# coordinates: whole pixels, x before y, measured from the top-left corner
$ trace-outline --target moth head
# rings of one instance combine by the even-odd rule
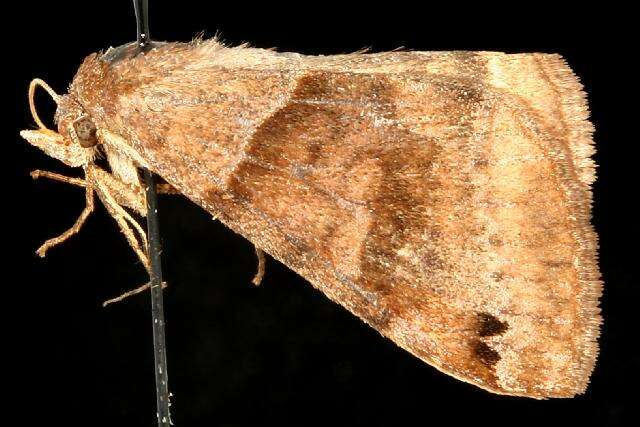
[[[61,161],[69,166],[76,167],[85,165],[91,162],[95,155],[95,148],[98,142],[96,135],[96,128],[90,116],[86,114],[80,104],[68,95],[60,96],[43,81],[35,78],[31,83],[29,89],[29,103],[32,116],[38,127],[38,130],[23,130],[19,134],[31,144],[39,148],[47,154]],[[44,88],[57,104],[55,119],[58,126],[58,132],[47,128],[38,116],[34,101],[35,90],[38,86]]]

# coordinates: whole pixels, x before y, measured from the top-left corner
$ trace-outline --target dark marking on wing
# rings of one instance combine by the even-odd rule
[[[487,344],[483,342],[478,340],[473,342],[473,351],[475,355],[479,360],[483,364],[492,368],[501,358],[498,352],[493,349]]]
[[[478,314],[478,336],[483,337],[488,337],[502,334],[510,328],[507,322],[503,322],[498,319],[494,316],[488,313],[482,312]]]
[[[300,238],[309,242],[309,255],[332,261],[336,277],[346,276],[364,291],[377,295],[384,305],[372,309],[373,316],[363,316],[379,330],[384,330],[390,319],[404,316],[405,311],[414,310],[429,289],[404,281],[409,277],[422,277],[430,271],[447,269],[449,262],[434,250],[440,235],[437,222],[427,213],[438,201],[433,195],[440,184],[431,171],[443,148],[435,139],[408,130],[396,104],[400,97],[398,85],[388,75],[347,73],[310,72],[300,78],[288,102],[258,126],[246,147],[245,160],[239,164],[228,184],[231,193],[264,212]],[[441,116],[448,118],[447,127],[454,127],[465,135],[473,131],[472,116],[483,90],[456,83],[437,82],[437,90],[447,94],[437,108]],[[352,236],[344,234],[357,229],[360,234]],[[344,201],[350,202],[354,209],[345,209]],[[432,236],[428,245],[424,244],[426,235]],[[415,180],[418,172],[427,179]],[[389,314],[381,317],[380,310],[386,310]],[[350,264],[341,260],[358,259]],[[370,222],[361,222],[367,214]],[[447,114],[450,109],[458,114]]]
[[[490,276],[497,282],[499,282],[503,280],[506,274],[500,271],[496,271],[498,272],[492,272]]]

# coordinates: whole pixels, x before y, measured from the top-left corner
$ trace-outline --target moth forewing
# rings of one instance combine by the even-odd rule
[[[399,52],[312,57],[243,47],[229,48],[211,40],[166,44],[134,58],[87,57],[74,79],[69,93],[92,118],[105,144],[110,144],[126,164],[147,167],[234,230],[309,280],[314,286],[414,355],[444,372],[492,392],[538,398],[567,397],[584,392],[597,355],[600,283],[596,259],[596,237],[590,224],[590,185],[593,179],[591,127],[583,91],[575,76],[557,55],[478,52]]]

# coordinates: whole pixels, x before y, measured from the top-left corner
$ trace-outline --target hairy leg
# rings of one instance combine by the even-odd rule
[[[121,196],[122,201],[121,205],[129,207],[144,215],[144,212],[139,212],[142,208],[144,204],[143,192],[142,189],[135,190],[109,173],[96,167],[93,167],[93,172],[100,175],[100,180]],[[48,171],[40,170],[33,170],[29,175],[34,179],[45,178],[81,187],[85,187],[85,180],[81,178],[71,177]],[[157,188],[158,194],[177,195],[182,194],[174,187],[167,183],[158,183]]]
[[[126,292],[117,297],[104,301],[102,305],[104,307],[111,304],[121,301],[131,296],[135,295],[144,291],[151,287],[151,283],[147,283],[139,287]],[[162,282],[162,287],[164,290],[167,286],[167,282]]]
[[[40,257],[44,257],[49,249],[63,242],[73,235],[78,233],[85,221],[94,209],[94,190],[92,186],[86,184],[86,189],[85,194],[86,204],[84,209],[72,227],[60,235],[50,239],[40,246],[36,252]]]
[[[146,253],[147,241],[145,232],[139,224],[120,205],[105,184],[99,180],[96,180],[95,184],[98,195],[110,214],[116,221],[125,237],[136,254],[141,261],[145,268],[149,271],[149,262]],[[138,234],[137,238],[132,227],[132,226]]]
[[[258,260],[258,266],[257,271],[252,281],[253,285],[259,286],[264,276],[265,270],[265,255],[263,251],[256,246],[255,245],[255,249]]]
[[[95,182],[99,182],[101,187],[106,189],[107,192],[112,195],[118,205],[127,207],[133,210],[141,216],[146,216],[146,207],[144,191],[139,185],[129,184],[125,183],[116,176],[96,166],[91,166],[87,173],[91,180]]]
[[[33,170],[30,174],[33,179],[43,178],[47,178],[53,180],[62,182],[81,187],[85,187],[86,183],[84,179],[72,177],[70,177],[52,172],[40,170]]]

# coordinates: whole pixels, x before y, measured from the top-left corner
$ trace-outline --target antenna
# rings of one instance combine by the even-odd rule
[[[157,407],[158,427],[169,427],[171,423],[170,414],[170,406],[168,386],[168,373],[167,368],[163,300],[161,260],[160,255],[160,240],[158,216],[156,180],[154,174],[147,169],[143,169],[142,173],[146,189],[147,214],[148,250],[150,265],[150,289],[152,309],[153,334]],[[148,14],[148,0],[133,0],[137,25],[137,40],[139,52],[143,54],[151,48],[151,40],[149,35]]]

